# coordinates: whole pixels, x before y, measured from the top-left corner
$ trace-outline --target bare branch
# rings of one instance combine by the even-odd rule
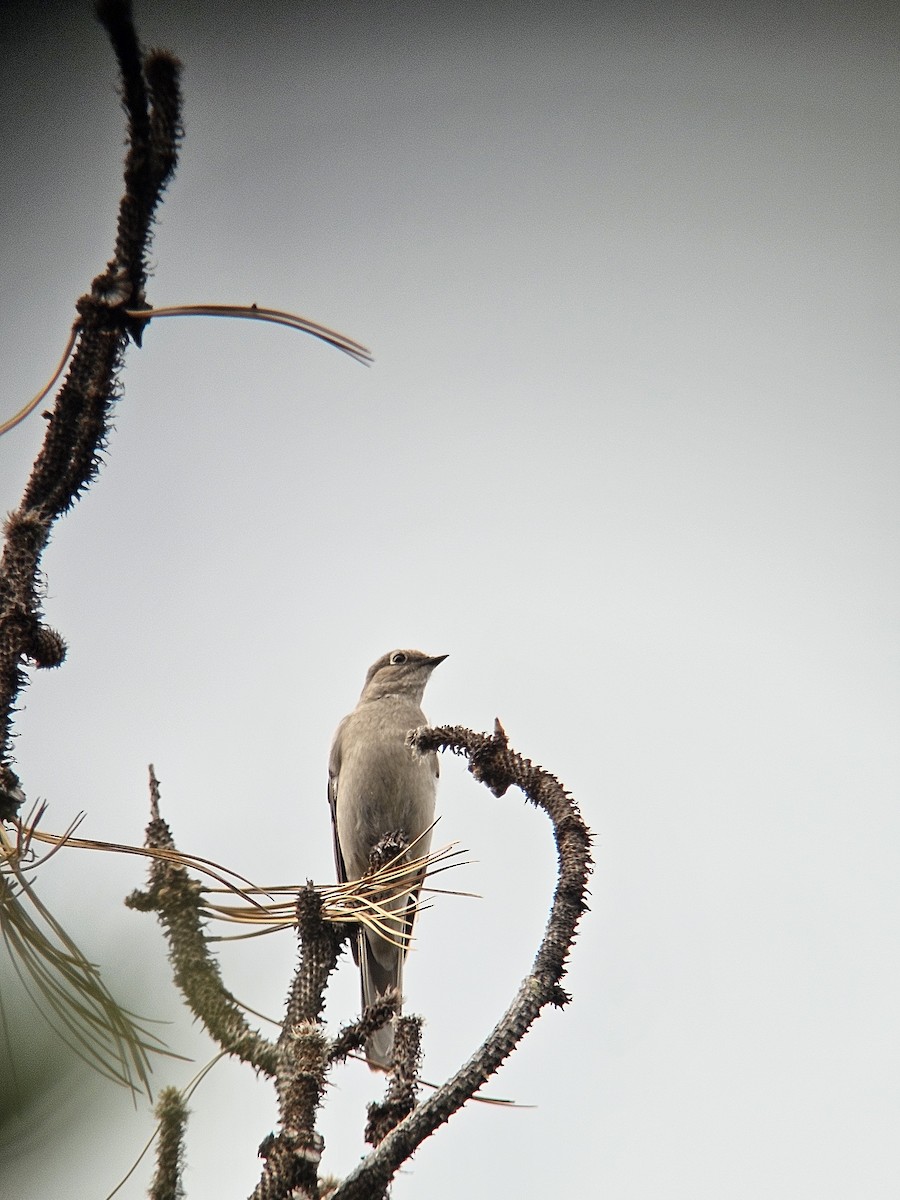
[[[209,951],[203,925],[201,887],[179,863],[165,858],[153,858],[149,873],[150,886],[146,892],[136,891],[125,901],[129,907],[142,911],[156,911],[167,936],[175,981],[193,1013],[202,1020],[208,1031],[223,1049],[270,1076],[276,1075],[276,1049],[268,1039],[250,1029],[238,1002],[223,984],[218,964]],[[169,826],[159,815],[159,783],[150,767],[151,818],[146,831],[146,843],[152,848],[175,849]]]
[[[405,1016],[398,1017],[395,1028],[393,1051],[393,1064],[386,1096],[383,1103],[369,1105],[365,1139],[370,1145],[377,1146],[414,1108],[419,1082],[420,1050],[422,1021],[420,1017]]]
[[[184,1134],[188,1114],[182,1093],[174,1087],[165,1087],[161,1092],[154,1113],[159,1122],[159,1127],[156,1158],[157,1166],[149,1191],[149,1200],[181,1200],[184,1194],[181,1184],[181,1180],[184,1164]]]
[[[402,998],[397,988],[389,988],[372,1003],[365,1007],[359,1019],[341,1030],[333,1042],[329,1051],[329,1062],[333,1063],[344,1060],[351,1054],[363,1048],[368,1039],[376,1033],[400,1011]]]
[[[123,100],[128,120],[128,143],[114,257],[77,304],[76,346],[49,420],[46,435],[18,509],[7,518],[0,570],[0,821],[14,818],[25,797],[12,764],[12,722],[20,693],[27,681],[21,664],[27,659],[39,667],[59,666],[66,655],[62,636],[43,624],[40,596],[40,563],[55,520],[73,505],[97,474],[108,435],[110,417],[119,389],[116,381],[130,335],[138,342],[143,323],[129,318],[125,310],[146,308],[144,292],[153,215],[175,168],[181,131],[181,104],[178,61],[159,51],[143,60],[127,0],[103,0],[97,12],[111,39],[119,63]]]
[[[267,1138],[259,1150],[266,1161],[262,1176],[253,1194],[253,1200],[278,1200],[282,1197],[317,1196],[318,1165],[325,1143],[314,1127],[325,1084],[329,1058],[329,1046],[321,1020],[328,979],[335,968],[346,936],[344,930],[323,920],[321,897],[310,882],[297,899],[297,920],[301,949],[301,960],[293,981],[278,1047],[276,1079],[280,1113],[280,1132]]]

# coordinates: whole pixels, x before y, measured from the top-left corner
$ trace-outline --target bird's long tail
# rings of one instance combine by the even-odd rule
[[[390,988],[396,988],[402,995],[403,967],[406,950],[369,930],[361,928],[359,934],[358,953],[361,976],[363,1009],[374,1002]],[[367,1040],[366,1049],[367,1060],[372,1069],[390,1070],[393,1060],[394,1020],[391,1020]],[[397,920],[399,938],[408,937],[412,926],[412,911],[409,916]],[[414,911],[415,899],[412,895],[407,899],[405,907]]]

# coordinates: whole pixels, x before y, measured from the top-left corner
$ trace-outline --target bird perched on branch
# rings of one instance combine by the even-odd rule
[[[340,882],[359,879],[369,870],[372,851],[387,836],[397,834],[416,859],[429,850],[439,768],[436,754],[415,755],[404,741],[409,730],[428,724],[421,707],[424,690],[432,671],[448,656],[429,656],[417,650],[394,650],[382,656],[370,667],[357,707],[340,723],[333,740],[329,764],[329,790],[337,874]],[[392,987],[402,990],[403,965],[422,876],[390,904],[390,910],[397,915],[393,940],[361,925],[352,952],[361,970],[363,1009]],[[366,1053],[370,1067],[388,1069],[392,1062],[394,1023],[390,1022],[367,1040]]]

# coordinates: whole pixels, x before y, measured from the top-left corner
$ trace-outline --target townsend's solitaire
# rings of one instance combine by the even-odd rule
[[[417,650],[394,650],[383,655],[370,668],[356,709],[341,721],[333,740],[329,764],[329,790],[337,875],[341,882],[359,879],[368,871],[371,850],[385,835],[400,832],[410,848],[409,857],[420,857],[429,851],[439,768],[436,754],[416,755],[404,744],[408,731],[427,724],[421,705],[424,689],[434,668],[448,656],[431,657]],[[405,950],[361,925],[352,951],[361,971],[363,1008],[392,986],[401,991]],[[366,1054],[371,1067],[390,1068],[393,1048],[393,1022],[387,1024],[367,1041]],[[421,878],[389,907],[404,917],[397,924],[398,935],[410,935]]]

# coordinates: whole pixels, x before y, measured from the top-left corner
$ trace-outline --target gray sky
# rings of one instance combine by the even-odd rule
[[[371,370],[285,329],[216,321],[157,322],[129,357],[107,463],[97,483],[58,528],[47,558],[47,617],[71,645],[67,665],[34,678],[19,720],[18,763],[29,796],[50,801],[49,829],[87,809],[86,835],[139,843],[147,813],[146,763],[154,761],[177,843],[268,883],[333,878],[324,778],[330,737],[378,654],[400,644],[448,654],[425,698],[432,720],[487,729],[499,715],[515,747],[563,779],[597,835],[592,908],[570,961],[571,1008],[543,1016],[490,1089],[536,1107],[508,1112],[474,1105],[428,1142],[394,1188],[398,1200],[495,1193],[598,1195],[610,1200],[896,1197],[899,1189],[898,715],[898,32],[890,6],[819,7],[565,6],[265,5],[147,3],[135,5],[142,38],[184,58],[187,138],[156,238],[150,303],[250,302],[292,309],[343,330],[374,349]],[[112,56],[86,5],[25,6],[4,15],[0,297],[4,414],[20,406],[50,374],[81,294],[111,254],[123,137]],[[440,898],[422,920],[407,979],[408,1008],[427,1016],[424,1076],[443,1080],[485,1035],[530,967],[554,881],[549,828],[515,793],[496,801],[450,757],[443,764],[438,840],[458,840],[474,860],[453,882],[483,899]],[[162,1064],[156,1081],[184,1083],[212,1051],[178,1006],[157,926],[119,903],[144,877],[136,863],[79,859],[73,850],[42,872],[39,885],[135,1008],[173,1023],[164,1036],[198,1064]],[[153,1125],[117,1091],[73,1076],[0,1158],[0,1175],[26,1200],[55,1192],[102,1197],[127,1170]],[[193,1097],[187,1196],[248,1195],[275,1112],[270,1086],[225,1062]],[[227,982],[243,1000],[278,1016],[296,955],[290,934],[222,953]],[[363,1106],[379,1089],[362,1064],[339,1072],[325,1115],[326,1167],[343,1174],[362,1152]],[[38,416],[0,441],[1,505],[15,505],[44,429]],[[328,1000],[332,1029],[355,1013],[358,982],[348,959]],[[142,1196],[148,1167],[121,1194]]]

